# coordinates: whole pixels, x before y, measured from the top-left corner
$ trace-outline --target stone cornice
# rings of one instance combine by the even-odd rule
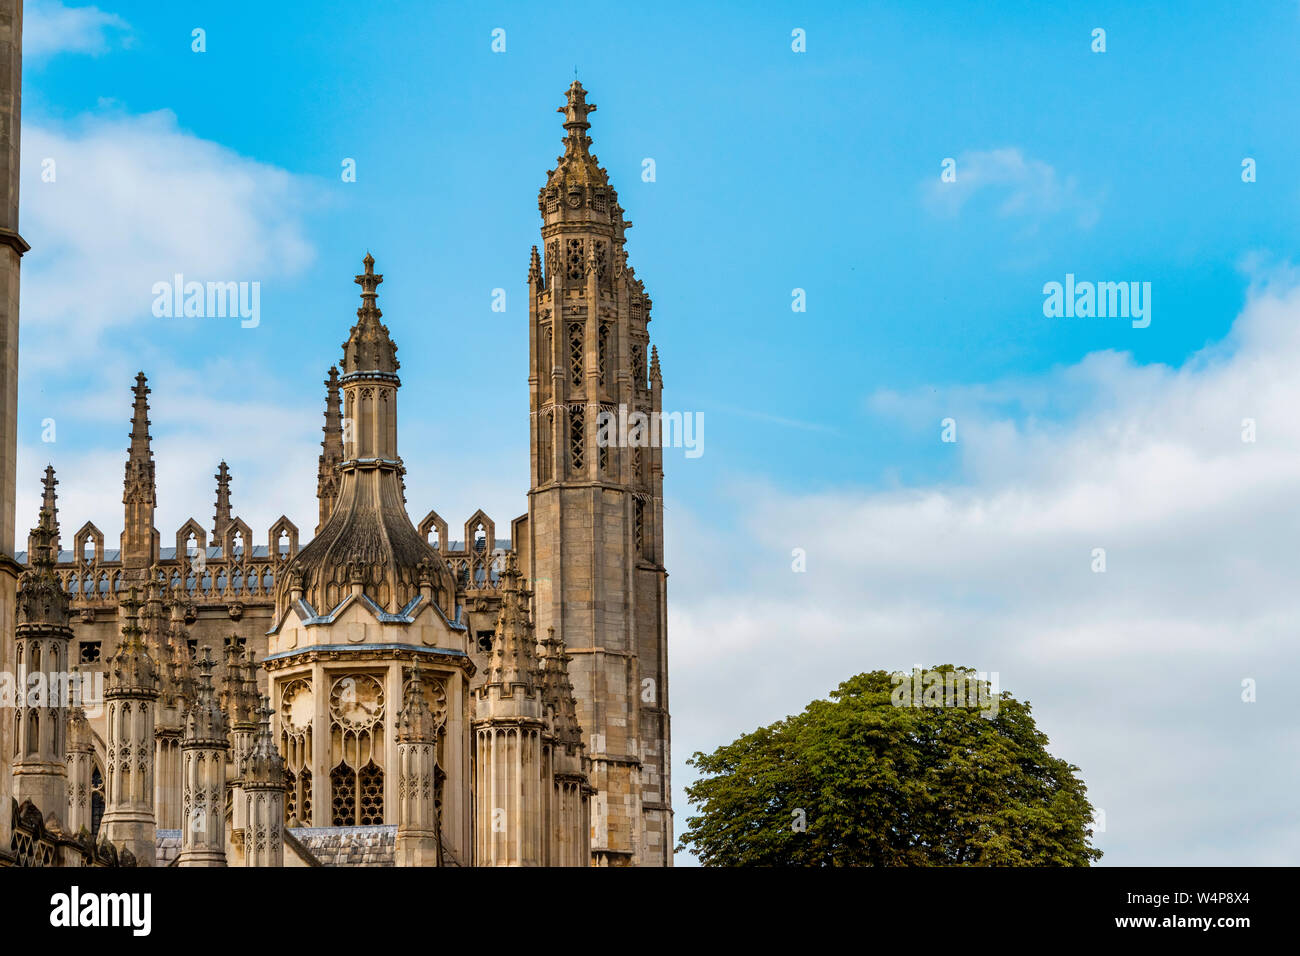
[[[31,249],[30,245],[15,231],[5,228],[0,228],[0,244],[8,246],[16,251],[20,257]]]

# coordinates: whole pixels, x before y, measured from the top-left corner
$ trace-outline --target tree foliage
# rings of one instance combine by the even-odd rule
[[[845,680],[828,700],[814,700],[802,713],[756,730],[708,754],[697,753],[687,762],[702,774],[685,792],[700,814],[689,818],[678,848],[693,852],[705,866],[831,866],[904,865],[1081,866],[1102,856],[1090,843],[1093,811],[1075,767],[1047,753],[1048,738],[1036,728],[1029,707],[1002,691],[987,708],[955,706],[896,706],[890,692],[901,683],[882,670]],[[946,665],[932,671],[975,679],[975,672]]]

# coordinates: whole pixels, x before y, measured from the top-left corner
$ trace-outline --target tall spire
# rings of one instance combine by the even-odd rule
[[[213,543],[220,543],[232,519],[230,493],[230,476],[227,462],[221,460],[217,474],[213,476],[217,480],[216,506],[212,536]]]
[[[326,398],[324,434],[318,468],[318,488],[319,522],[315,530],[319,533],[333,509],[337,499],[339,482],[338,467],[344,456],[339,377],[337,366],[331,366],[328,376],[324,383],[327,389]]]
[[[145,374],[141,371],[136,378],[130,445],[125,470],[123,503],[125,512],[122,539],[122,561],[126,567],[138,571],[148,568],[158,560],[158,534],[154,527],[156,500],[155,465],[151,448],[148,396],[150,392]]]
[[[149,406],[147,397],[151,391],[147,385],[147,377],[141,370],[136,377],[136,383],[133,388],[134,400],[132,424],[130,435],[129,461],[140,463],[152,461],[151,444],[151,436],[149,431],[150,421],[148,417]]]
[[[53,535],[52,545],[56,561],[60,549],[58,512],[56,487],[58,483],[53,465],[47,465],[43,480],[42,510],[49,512]]]

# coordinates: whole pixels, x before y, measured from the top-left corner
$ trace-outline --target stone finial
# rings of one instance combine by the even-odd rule
[[[357,310],[358,322],[353,326],[348,340],[344,345],[343,369],[345,376],[361,372],[395,373],[400,365],[395,355],[397,349],[390,337],[387,328],[381,322],[382,313],[377,305],[377,287],[383,280],[383,276],[374,272],[375,259],[368,253],[363,261],[365,271],[355,277],[355,282],[362,287],[362,306]]]
[[[18,624],[63,627],[69,626],[70,600],[54,570],[57,559],[55,539],[57,533],[53,525],[53,514],[43,506],[39,514],[38,523],[29,536],[29,568],[19,576],[16,606]]]
[[[543,288],[543,275],[541,262],[537,246],[533,245],[531,251],[528,278],[529,283],[538,288]]]
[[[245,789],[283,789],[285,778],[285,764],[275,743],[270,724],[272,712],[266,698],[262,696],[256,709],[258,729],[254,744],[244,762],[242,773]]]
[[[402,743],[431,743],[436,741],[439,727],[437,720],[425,697],[419,665],[417,661],[414,668],[404,696],[402,707],[397,718],[397,742]]]
[[[141,603],[138,596],[138,588],[133,585],[120,605],[125,619],[122,629],[122,637],[115,652],[107,662],[108,679],[106,686],[106,694],[117,696],[135,696],[156,699],[158,694],[158,673],[157,664],[145,645],[140,620]]]
[[[501,576],[502,602],[488,666],[486,686],[495,684],[500,686],[521,685],[530,690],[536,686],[540,678],[533,627],[527,607],[526,597],[529,592],[522,583],[514,551],[509,551],[506,557],[506,564]]]
[[[194,700],[186,712],[183,723],[182,746],[206,745],[215,748],[225,747],[227,743],[227,726],[225,718],[217,702],[212,677],[212,670],[215,665],[209,649],[205,647],[203,656],[195,664],[199,674]]]

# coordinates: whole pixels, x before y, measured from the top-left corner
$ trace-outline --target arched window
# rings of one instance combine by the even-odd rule
[[[569,327],[569,352],[571,384],[576,388],[580,388],[583,383],[585,360],[583,338],[583,327],[581,323],[572,323]]]
[[[579,474],[584,468],[584,410],[580,405],[569,408],[569,438],[571,471]]]

